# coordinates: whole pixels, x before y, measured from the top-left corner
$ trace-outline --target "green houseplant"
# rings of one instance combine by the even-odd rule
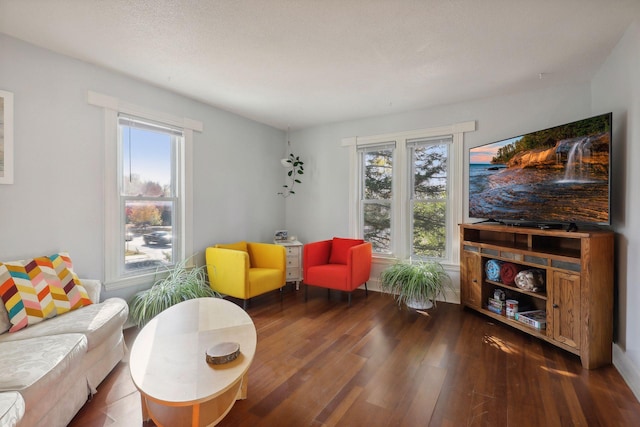
[[[435,305],[436,298],[441,295],[445,298],[445,291],[447,287],[451,287],[451,280],[441,264],[435,261],[417,261],[415,262],[399,262],[385,269],[380,276],[380,281],[382,290],[388,293],[394,294],[399,304],[406,304],[409,308],[420,309],[427,309]]]
[[[289,184],[282,185],[284,190],[277,194],[281,195],[285,198],[296,193],[293,189],[296,183],[301,184],[300,175],[304,174],[304,163],[299,156],[296,156],[291,152],[288,157],[281,159],[282,166],[290,170],[287,171],[288,180],[290,180]]]
[[[206,281],[205,267],[187,267],[188,259],[179,263],[172,268],[166,267],[167,275],[155,281],[152,287],[140,292],[133,296],[129,303],[131,320],[141,327],[158,314],[164,310],[180,302],[201,297],[219,297],[219,294],[210,288]]]

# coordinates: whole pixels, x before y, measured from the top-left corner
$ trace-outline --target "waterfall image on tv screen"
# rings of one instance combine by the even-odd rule
[[[470,149],[469,158],[469,218],[503,221],[546,223],[566,223],[610,225],[610,179],[611,113],[590,118],[484,145]]]

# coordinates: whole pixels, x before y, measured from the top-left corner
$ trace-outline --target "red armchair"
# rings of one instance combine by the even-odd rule
[[[305,302],[308,297],[308,286],[314,286],[343,291],[348,293],[349,307],[351,304],[351,295],[353,291],[363,284],[365,285],[365,292],[368,296],[367,282],[370,276],[372,255],[372,244],[360,239],[349,239],[335,237],[331,240],[327,240],[305,244],[303,250],[303,270],[305,289]]]

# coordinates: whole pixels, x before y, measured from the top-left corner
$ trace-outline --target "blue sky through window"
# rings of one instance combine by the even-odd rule
[[[122,126],[123,156],[123,176],[128,177],[130,173],[139,176],[142,182],[150,181],[158,183],[163,187],[169,185],[171,180],[171,136],[164,133],[151,131],[127,126]]]

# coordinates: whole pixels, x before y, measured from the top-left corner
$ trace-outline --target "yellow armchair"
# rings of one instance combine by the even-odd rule
[[[244,307],[246,310],[248,301],[251,298],[276,289],[282,288],[286,282],[286,252],[284,246],[266,243],[238,242],[231,244],[220,244],[206,248],[206,263],[210,286],[219,293],[244,300]]]

